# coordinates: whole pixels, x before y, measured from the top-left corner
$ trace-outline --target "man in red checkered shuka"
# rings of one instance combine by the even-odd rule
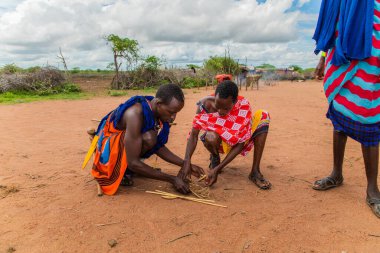
[[[226,80],[218,84],[214,95],[208,96],[200,100],[197,104],[197,113],[193,120],[193,125],[188,139],[184,161],[183,165],[178,175],[184,179],[188,178],[191,173],[191,158],[197,145],[198,137],[201,131],[203,132],[200,138],[206,148],[210,153],[210,169],[206,182],[210,186],[216,183],[218,175],[226,165],[227,165],[239,154],[246,156],[250,150],[254,147],[254,154],[252,168],[248,178],[261,189],[271,189],[271,183],[265,179],[260,170],[260,163],[266,140],[269,128],[270,117],[267,111],[259,110],[253,114],[248,100],[241,96],[238,96],[238,88],[236,84],[230,80]],[[226,154],[225,158],[221,161],[219,153]]]

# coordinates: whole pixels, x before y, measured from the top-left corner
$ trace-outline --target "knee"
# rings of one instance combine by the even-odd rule
[[[207,145],[216,146],[220,145],[221,141],[221,140],[220,136],[216,133],[214,132],[208,131],[205,136],[204,139],[205,146],[207,143]]]
[[[144,133],[142,137],[143,143],[143,149],[146,151],[153,148],[156,144],[157,140],[157,134],[153,131],[149,131],[145,133]]]

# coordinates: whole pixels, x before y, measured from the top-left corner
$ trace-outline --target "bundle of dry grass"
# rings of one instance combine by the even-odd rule
[[[197,180],[191,180],[189,184],[190,188],[190,191],[197,197],[203,199],[209,199],[210,195],[209,187],[204,184],[204,180],[206,177],[206,175],[204,175]]]

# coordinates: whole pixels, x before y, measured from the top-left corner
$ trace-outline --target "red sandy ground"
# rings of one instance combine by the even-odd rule
[[[144,190],[156,190],[174,191],[169,184],[144,178],[136,178],[134,187],[121,187],[115,196],[97,197],[95,182],[91,180],[89,165],[84,171],[80,167],[89,145],[88,135],[84,132],[88,126],[95,126],[91,119],[100,118],[128,97],[95,97],[87,100],[69,101],[52,101],[0,106],[0,185],[18,188],[18,192],[6,194],[5,189],[0,189],[0,252],[7,252],[12,247],[19,252],[242,252],[380,252],[380,220],[373,215],[365,202],[366,184],[363,161],[359,144],[349,139],[347,145],[344,167],[345,184],[341,187],[327,192],[318,192],[311,189],[311,182],[329,173],[332,163],[332,125],[325,117],[327,106],[320,81],[300,83],[281,83],[275,86],[240,92],[250,100],[254,108],[265,108],[271,113],[272,121],[261,166],[263,173],[274,184],[271,191],[260,191],[247,178],[252,162],[252,153],[247,157],[240,156],[227,167],[211,191],[214,199],[229,208],[214,207],[180,200],[165,200],[155,195],[147,194]],[[211,91],[186,89],[186,105],[177,118],[178,125],[173,127],[168,147],[183,157],[196,101]],[[193,161],[205,168],[208,164],[208,157],[203,147],[198,147]],[[149,163],[161,167],[164,171],[174,174],[179,169],[154,157]],[[114,238],[118,244],[112,248],[107,243]],[[167,242],[189,233],[193,234],[169,243]],[[105,226],[96,225],[114,223]]]

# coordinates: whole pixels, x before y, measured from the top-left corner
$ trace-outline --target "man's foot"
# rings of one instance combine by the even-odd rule
[[[366,201],[368,205],[371,209],[374,214],[379,218],[380,218],[380,198],[371,198],[368,196],[367,195]]]
[[[121,186],[133,186],[134,182],[132,176],[133,175],[124,175],[120,183]]]
[[[92,141],[96,133],[96,130],[93,128],[88,128],[87,131],[87,133],[89,136],[90,141]]]
[[[214,155],[210,154],[210,161],[209,168],[212,169],[213,169],[220,164],[220,157],[218,153],[218,155]]]
[[[270,182],[265,179],[261,173],[251,173],[248,177],[253,183],[261,189],[264,190],[269,190],[271,187],[272,186]]]
[[[340,186],[343,184],[343,177],[334,178],[330,176],[323,178],[314,182],[314,185],[311,187],[315,190],[323,191],[326,190]]]

